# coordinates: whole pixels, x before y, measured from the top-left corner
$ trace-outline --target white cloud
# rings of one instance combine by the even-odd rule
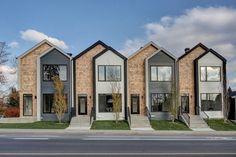
[[[15,41],[12,42],[7,45],[11,48],[18,48],[19,47],[19,43]]]
[[[184,49],[187,47],[191,48],[200,42],[207,46],[207,47],[212,48],[221,54],[229,60],[228,65],[230,73],[228,73],[231,80],[236,77],[236,13],[236,9],[224,7],[209,7],[207,8],[198,7],[186,10],[182,15],[173,17],[167,16],[162,17],[159,21],[148,23],[144,26],[145,32],[145,36],[139,39],[135,38],[134,40],[130,39],[125,42],[122,52],[130,53],[136,52],[129,48],[130,45],[127,43],[137,43],[136,47],[140,47],[144,45],[135,41],[146,41],[144,42],[153,41],[160,46],[165,48],[171,52],[178,57],[184,53]]]
[[[128,55],[136,51],[142,46],[146,43],[145,42],[144,40],[135,39],[133,40],[126,40],[125,44],[124,45],[124,49],[119,50],[119,52],[125,55],[126,56],[130,56]]]
[[[28,29],[24,31],[19,32],[21,33],[21,38],[25,40],[30,41],[39,42],[45,39],[46,39],[54,44],[59,47],[64,49],[68,49],[68,48],[67,44],[63,41],[53,37],[51,37],[41,32],[31,29]]]
[[[0,95],[4,93],[3,92],[9,91],[8,90],[9,88],[14,86],[15,88],[17,83],[17,79],[16,68],[14,67],[12,67],[8,65],[1,65],[0,68],[0,70],[4,75],[6,79],[6,83],[0,86]]]

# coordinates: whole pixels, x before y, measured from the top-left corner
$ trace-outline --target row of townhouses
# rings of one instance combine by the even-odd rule
[[[226,91],[226,59],[212,49],[208,48],[200,43],[190,49],[186,48],[184,54],[178,58],[168,51],[152,42],[146,44],[127,58],[125,56],[101,41],[98,41],[74,57],[46,40],[44,40],[18,57],[18,80],[20,96],[20,117],[25,118],[30,118],[36,121],[44,120],[48,121],[57,119],[53,109],[53,101],[54,87],[52,79],[53,74],[52,69],[56,70],[65,87],[64,92],[67,98],[67,111],[63,119],[70,121],[71,117],[88,116],[93,115],[94,120],[111,120],[115,119],[113,108],[112,91],[111,84],[115,83],[119,85],[119,92],[121,95],[121,102],[120,119],[127,119],[129,115],[146,115],[147,110],[151,117],[158,119],[170,119],[169,107],[164,103],[174,92],[177,93],[178,101],[173,101],[172,104],[176,103],[179,104],[180,112],[190,115],[208,116],[210,118],[223,118],[223,109],[224,95]]]

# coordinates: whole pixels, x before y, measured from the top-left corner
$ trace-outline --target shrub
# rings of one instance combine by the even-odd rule
[[[20,113],[20,112],[19,108],[15,107],[9,107],[9,109],[8,107],[4,113],[5,117],[19,117]]]

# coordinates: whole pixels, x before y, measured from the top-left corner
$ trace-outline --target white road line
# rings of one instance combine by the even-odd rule
[[[12,138],[15,140],[49,140],[49,138],[40,138],[34,137],[36,138],[32,137],[22,137],[20,138]]]
[[[0,155],[9,156],[40,156],[46,156],[44,155],[51,156],[76,156],[74,155],[79,156],[77,155],[82,156],[119,156],[139,156],[164,156],[162,155],[174,156],[178,155],[185,156],[194,156],[211,155],[225,155],[223,156],[230,155],[236,155],[236,153],[225,153],[221,152],[215,153],[207,153],[203,152],[197,153],[184,153],[186,152],[180,153],[179,152],[173,153],[174,152],[170,153],[135,153],[137,152],[133,153],[129,152],[125,153],[62,153],[64,152],[58,153],[22,153],[18,152],[20,153],[0,153]]]

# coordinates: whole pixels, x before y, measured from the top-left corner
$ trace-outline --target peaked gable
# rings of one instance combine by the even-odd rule
[[[93,60],[95,60],[99,57],[103,55],[105,53],[110,50],[112,52],[124,60],[127,60],[127,58],[123,55],[111,47],[109,46],[101,52],[99,53],[95,56],[94,56]]]
[[[209,49],[201,55],[197,58],[196,57],[195,62],[202,58],[203,57],[210,52],[211,53],[217,57],[225,63],[228,61],[222,56],[218,53],[212,49]]]
[[[81,52],[72,59],[75,60],[82,56],[83,55],[88,52],[92,49],[96,47],[98,45],[102,45],[105,49],[109,47],[108,45],[107,45],[103,42],[99,40],[92,45]]]
[[[199,43],[192,48],[179,57],[178,60],[180,60],[189,54],[194,50],[199,47],[200,47],[206,51],[208,50],[208,47],[207,47],[201,43]]]

